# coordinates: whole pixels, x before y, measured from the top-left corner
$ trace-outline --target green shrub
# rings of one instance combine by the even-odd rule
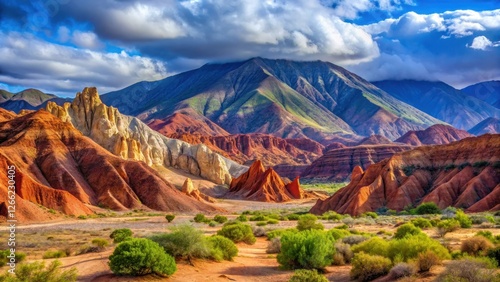
[[[458,209],[455,215],[455,219],[460,223],[460,227],[463,228],[469,228],[472,226],[472,222],[468,215],[466,215],[463,211],[459,210]]]
[[[176,258],[186,259],[189,260],[193,258],[209,258],[211,252],[210,247],[204,236],[202,231],[197,229],[190,225],[185,224],[170,228],[171,233],[167,233],[152,235],[149,239],[159,244],[164,250],[168,254]]]
[[[394,235],[395,240],[396,239],[400,239],[404,238],[408,236],[414,236],[422,233],[420,229],[417,227],[416,227],[411,223],[407,223],[405,224],[404,224],[399,227]]]
[[[238,221],[243,222],[247,222],[248,220],[247,216],[244,214],[239,215],[236,219]]]
[[[491,258],[492,259],[496,260],[498,266],[499,264],[500,266],[500,246],[497,246],[499,247],[489,249],[487,253],[487,257]]]
[[[286,269],[296,269],[300,268],[311,269],[321,269],[331,264],[334,252],[333,243],[332,239],[323,231],[313,229],[295,233],[284,233],[281,239],[281,251],[276,258],[281,266]]]
[[[389,273],[389,277],[393,280],[396,280],[405,277],[410,277],[416,274],[416,267],[412,264],[401,262],[392,267]]]
[[[331,229],[327,231],[327,234],[333,238],[335,240],[337,240],[351,235],[352,234],[348,231],[343,229]]]
[[[101,238],[96,238],[91,241],[93,245],[97,246],[99,249],[100,250],[104,250],[107,245],[108,247],[109,242],[105,239]]]
[[[349,235],[351,236],[347,236],[343,238],[342,237],[342,242],[348,244],[352,246],[353,245],[359,244],[369,239],[370,238],[362,235]]]
[[[418,256],[416,260],[415,259],[415,264],[419,272],[428,272],[433,266],[438,265],[441,263],[441,258],[432,251],[428,250],[426,251],[418,254]]]
[[[301,215],[298,220],[297,227],[299,231],[315,229],[321,230],[325,228],[324,227],[321,223],[316,222],[318,218],[315,215],[311,214],[304,214],[306,215]]]
[[[370,281],[382,276],[388,273],[391,268],[392,264],[390,260],[382,256],[365,254],[364,252],[360,252],[355,255],[352,261],[352,268],[350,273],[352,279],[358,279],[362,281]]]
[[[211,221],[207,224],[211,227],[214,227],[218,225],[218,223],[212,220],[213,221]]]
[[[482,236],[474,236],[463,241],[461,245],[461,251],[469,254],[470,255],[476,256],[481,255],[485,255],[488,250],[494,247],[493,243],[492,243],[486,238]]]
[[[370,217],[374,219],[378,218],[378,217],[377,213],[373,212],[366,212],[364,213],[360,216],[365,217]]]
[[[266,253],[273,254],[275,254],[280,253],[281,249],[281,243],[280,238],[272,238],[268,243],[267,250],[266,248]]]
[[[77,277],[77,269],[74,267],[64,271],[60,270],[61,262],[55,259],[49,266],[45,267],[45,263],[41,262],[25,263],[17,265],[15,270],[14,275],[7,272],[3,275],[0,276],[0,281],[13,282],[58,282],[72,282],[76,281]]]
[[[194,218],[193,217],[194,222],[198,223],[207,222],[208,222],[208,220],[205,216],[204,214],[198,213],[200,214],[196,214]]]
[[[389,242],[379,237],[373,237],[363,242],[353,246],[351,248],[354,253],[358,253],[363,252],[367,254],[373,255],[377,255],[387,257],[388,255],[389,246]]]
[[[425,202],[427,203],[423,203],[418,206],[415,211],[417,215],[432,214],[440,214],[441,212],[441,211],[437,205],[433,202]]]
[[[220,215],[218,215],[214,216],[214,220],[213,218],[214,221],[222,224],[228,221],[228,218],[224,216]]]
[[[56,250],[58,251],[47,251],[43,254],[42,258],[44,259],[61,258],[66,257],[66,253],[65,252],[61,250]]]
[[[131,239],[133,234],[131,230],[127,228],[122,228],[124,229],[117,229],[113,231],[110,235],[110,238],[114,240],[112,241],[115,243],[119,243],[126,240]]]
[[[443,220],[438,223],[437,226],[437,230],[438,234],[440,237],[444,237],[446,233],[452,232],[459,229],[460,227],[460,222],[455,219],[446,219],[448,220]]]
[[[333,211],[326,211],[322,216],[322,218],[326,220],[330,220],[337,221],[342,219],[343,218],[342,215],[339,214]]]
[[[295,228],[289,228],[287,229],[277,229],[267,232],[267,234],[266,235],[268,240],[272,240],[274,238],[278,238],[282,236],[284,232],[291,232],[295,233],[300,232]]]
[[[11,259],[6,256],[9,256],[11,253],[9,249],[5,250],[1,250],[0,253],[0,267],[1,267],[7,264],[10,260]],[[23,262],[26,257],[26,255],[25,253],[16,251],[14,256],[16,264],[17,263]]]
[[[289,282],[328,282],[328,278],[327,280],[323,275],[320,274],[315,270],[300,269],[295,271],[293,276],[290,278]]]
[[[450,259],[450,255],[447,249],[438,241],[430,238],[424,234],[416,235],[415,236],[405,237],[401,239],[390,240],[387,255],[393,262],[406,262],[412,259],[417,258],[419,254],[430,250],[436,254],[440,259]]]
[[[134,238],[120,243],[115,249],[113,253],[109,258],[109,265],[112,272],[118,275],[125,275],[138,276],[152,273],[163,276],[168,276],[173,274],[177,269],[174,258],[164,252],[164,250],[155,242],[148,239],[140,238]]]
[[[256,240],[251,227],[248,225],[240,223],[236,223],[236,224],[227,225],[223,226],[223,228],[217,232],[217,235],[220,235],[225,237],[231,240],[236,243],[240,242],[244,242],[248,244],[254,244]]]
[[[343,265],[347,263],[350,263],[354,255],[351,249],[350,245],[344,243],[338,242],[334,244],[335,250],[334,260],[333,264],[336,265]]]
[[[293,221],[298,220],[300,216],[299,214],[290,214],[288,215],[287,216],[288,220]]]
[[[166,219],[169,223],[173,221],[175,219],[175,215],[173,214],[167,214],[165,217]]]
[[[433,226],[430,220],[423,218],[414,218],[416,219],[412,219],[411,222],[414,226],[423,229],[425,229],[433,227]]]
[[[266,221],[267,219],[267,217],[263,215],[259,214],[257,215],[255,215],[249,218],[250,221]]]
[[[265,221],[260,221],[262,222],[258,222],[257,221],[256,226],[266,226],[267,224],[267,222]]]
[[[231,261],[238,253],[238,249],[232,241],[225,237],[217,235],[213,235],[215,236],[208,237],[207,240],[211,247],[211,255],[213,259],[217,261],[226,260]]]
[[[485,260],[474,258],[465,258],[460,260],[452,261],[448,263],[444,271],[437,277],[436,282],[453,282],[457,281],[472,282],[496,282],[500,281],[500,277],[495,272],[494,266],[489,262]]]
[[[272,225],[280,223],[279,222],[279,221],[275,219],[271,219],[267,221],[267,224],[272,224]]]

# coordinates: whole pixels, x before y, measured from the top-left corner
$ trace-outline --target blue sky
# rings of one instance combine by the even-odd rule
[[[442,80],[458,88],[482,81],[500,80],[500,1],[487,0],[465,1],[444,0],[436,1],[410,0],[272,0],[263,1],[247,0],[234,1],[212,0],[86,0],[39,0],[31,1],[1,0],[0,5],[0,87],[14,92],[30,87],[65,96],[71,96],[86,86],[97,86],[102,93],[122,88],[141,80],[157,80],[176,73],[199,67],[205,63],[242,60],[257,56],[298,60],[324,60],[340,65],[371,81],[390,79]]]

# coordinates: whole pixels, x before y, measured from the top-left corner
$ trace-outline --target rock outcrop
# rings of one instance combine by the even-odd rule
[[[76,95],[73,103],[65,103],[62,107],[50,102],[46,105],[48,111],[62,120],[71,124],[81,132],[112,153],[124,159],[143,161],[150,166],[155,165],[180,168],[188,173],[202,177],[218,184],[227,184],[231,183],[232,176],[237,176],[248,169],[213,152],[204,145],[193,145],[177,140],[166,137],[151,129],[137,118],[123,115],[115,108],[109,107],[102,103],[95,87],[88,87]]]
[[[371,165],[384,159],[392,156],[393,154],[411,149],[411,146],[405,145],[391,144],[393,145],[367,145],[334,149],[327,152],[302,171],[301,177],[302,179],[338,182],[346,181],[353,170],[357,165],[366,170]]]
[[[350,183],[326,200],[319,200],[310,211],[319,215],[329,210],[356,215],[369,211],[375,211],[382,207],[400,211],[409,206],[416,206],[424,202],[435,202],[441,209],[450,206],[464,209],[469,212],[489,211],[500,210],[500,134],[491,135],[487,134],[479,137],[471,137],[446,145],[422,146],[409,151],[397,153],[391,157],[371,166],[364,172],[356,168]]]
[[[0,168],[6,173],[9,166],[15,165],[16,195],[16,216],[19,221],[41,221],[55,216],[42,210],[38,205],[69,215],[83,215],[93,213],[92,206],[100,206],[115,210],[124,210],[142,208],[165,211],[189,212],[198,211],[206,212],[217,210],[212,206],[195,200],[182,193],[165,180],[154,170],[142,162],[125,160],[110,153],[88,138],[84,136],[70,124],[64,122],[43,110],[14,116],[0,124]],[[2,200],[7,199],[8,184],[7,173],[0,175],[0,196]],[[10,115],[2,110],[0,116],[5,118]],[[3,211],[2,216],[6,216],[4,208]]]
[[[493,134],[500,133],[500,119],[494,118],[491,117],[486,119],[475,126],[468,131],[468,132],[477,136],[490,133],[491,134]]]
[[[363,139],[357,144],[358,146],[363,145],[375,145],[388,144],[392,144],[393,142],[389,139],[383,136],[379,135],[370,135],[370,136]]]
[[[466,131],[457,129],[451,126],[440,124],[436,124],[424,130],[414,131],[410,131],[405,134],[401,137],[394,141],[396,142],[408,144],[413,146],[430,145],[435,145],[448,144],[452,142],[473,136]]]
[[[180,139],[192,144],[203,144],[215,151],[231,159],[243,164],[251,164],[254,160],[258,159],[266,166],[272,166],[280,164],[296,165],[309,164],[314,160],[321,156],[324,146],[313,140],[304,138],[280,138],[265,134],[239,134],[224,136],[210,136],[186,133],[184,134],[173,134],[168,137]]]
[[[237,178],[233,179],[226,197],[236,199],[241,199],[257,201],[272,202],[283,202],[302,198],[303,193],[298,178],[286,185],[279,175],[271,168],[265,169],[261,161],[257,160],[251,166],[248,171]]]
[[[211,203],[213,203],[217,201],[213,198],[204,194],[194,187],[192,180],[190,178],[186,178],[186,179],[181,189],[182,192],[191,197],[197,200],[201,201],[205,201]]]

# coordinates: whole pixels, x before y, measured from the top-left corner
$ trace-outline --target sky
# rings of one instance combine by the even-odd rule
[[[306,0],[178,0],[37,0],[31,1],[1,0],[0,8],[0,89],[17,92],[27,88],[36,88],[46,92],[70,97],[87,86],[97,86],[100,94],[119,89],[137,82],[157,80],[210,63],[244,60],[252,57],[279,58],[304,61],[311,60],[323,60],[339,65],[371,81],[391,79],[441,80],[459,89],[481,81],[500,80],[500,0]]]

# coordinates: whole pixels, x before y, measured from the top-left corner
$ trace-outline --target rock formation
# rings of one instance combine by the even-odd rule
[[[500,134],[491,135],[487,134],[479,137],[471,137],[446,145],[422,146],[409,151],[397,153],[391,157],[371,166],[363,173],[358,167],[354,170],[351,182],[332,196],[326,200],[319,200],[310,211],[319,214],[329,210],[356,215],[369,211],[374,211],[383,207],[400,211],[409,206],[416,206],[424,202],[434,201],[441,209],[450,206],[464,209],[469,212],[500,210]]]
[[[500,119],[490,117],[481,122],[469,130],[468,132],[477,136],[484,134],[490,133],[491,134],[500,133]]]
[[[177,167],[191,174],[199,176],[219,184],[227,184],[231,183],[232,176],[237,176],[248,169],[213,152],[204,145],[193,145],[177,140],[166,137],[151,129],[137,118],[123,115],[115,108],[109,107],[102,103],[95,87],[89,87],[78,93],[72,103],[66,103],[62,106],[49,102],[47,106],[47,110],[64,121],[70,123],[84,134],[112,153],[124,159],[129,159],[143,161],[151,166],[157,165],[168,167]]]
[[[413,146],[430,145],[437,144],[435,145],[446,144],[463,139],[467,137],[473,136],[466,131],[457,129],[451,126],[440,124],[436,124],[424,130],[414,131],[410,131],[405,134],[401,137],[394,141],[396,142],[408,144]]]
[[[17,220],[22,221],[44,220],[53,216],[42,210],[38,205],[66,214],[75,215],[93,214],[92,206],[99,206],[119,210],[142,208],[166,211],[190,212],[195,211],[214,211],[216,208],[188,197],[167,182],[154,170],[142,162],[125,160],[110,153],[88,138],[84,136],[70,124],[64,122],[43,110],[15,116],[0,109],[0,116],[8,120],[0,123],[0,167],[5,173],[8,166],[14,165],[16,169],[15,177],[17,200]],[[0,195],[2,199],[7,199],[7,173],[0,175]]]
[[[284,202],[289,200],[302,198],[303,193],[298,178],[289,184],[285,184],[278,174],[271,168],[265,169],[261,161],[257,160],[251,166],[248,171],[237,178],[233,179],[228,192],[226,196],[230,198],[244,199],[247,200],[271,202]]]
[[[280,138],[265,134],[239,134],[223,136],[210,136],[186,133],[184,134],[173,134],[167,137],[177,138],[192,144],[203,144],[215,151],[231,159],[243,164],[251,164],[254,160],[258,159],[266,166],[273,166],[279,164],[298,165],[305,164],[309,164],[314,160],[321,156],[324,146],[315,141],[304,138]]]
[[[364,169],[366,169],[371,165],[384,159],[392,156],[393,154],[411,149],[411,146],[393,144],[391,145],[369,145],[350,147],[335,149],[329,151],[315,161],[302,172],[301,177],[303,179],[311,179],[325,181],[341,182],[347,180],[355,166],[359,166]]]
[[[202,193],[197,189],[195,188],[191,179],[187,177],[181,189],[182,192],[191,197],[195,199],[200,201],[204,201],[212,203],[216,202],[217,201],[213,198]]]
[[[370,136],[363,139],[357,144],[358,146],[363,145],[375,145],[388,144],[392,144],[393,142],[387,138],[383,136],[379,135],[370,135]]]

